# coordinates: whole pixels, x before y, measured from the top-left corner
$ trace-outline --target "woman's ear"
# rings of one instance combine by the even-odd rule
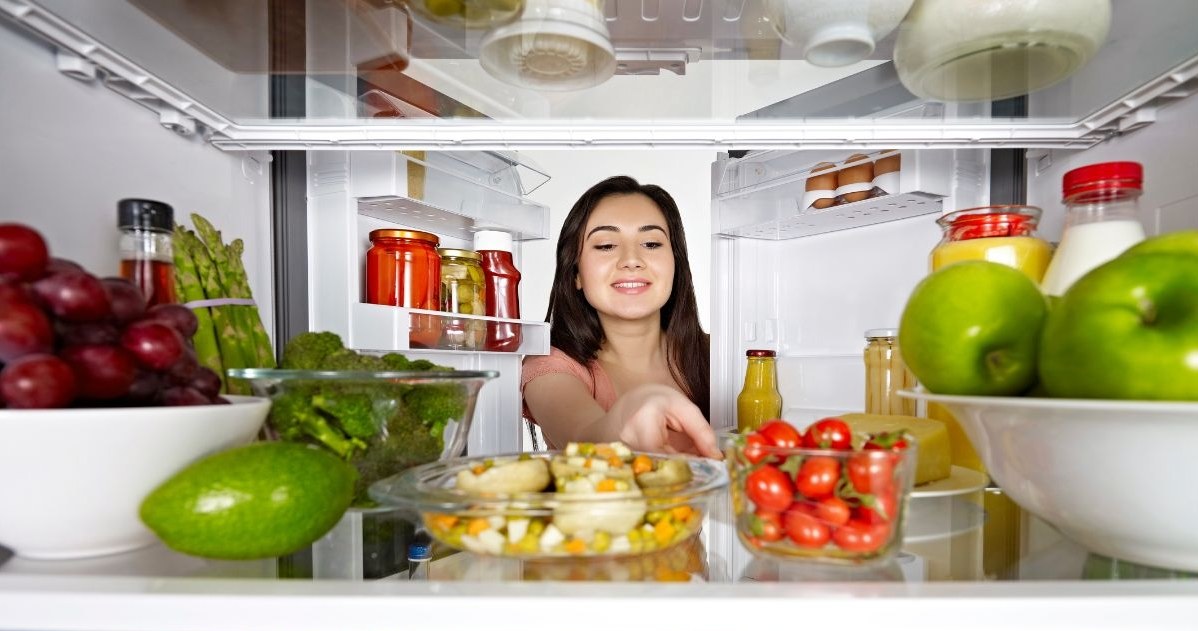
[[[576,290],[581,290],[582,288],[582,284],[580,275],[576,275],[575,280],[575,284]]]

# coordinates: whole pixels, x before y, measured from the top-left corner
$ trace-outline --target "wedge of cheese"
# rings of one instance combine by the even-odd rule
[[[872,434],[904,430],[915,438],[918,446],[914,484],[918,485],[946,478],[950,476],[952,459],[951,448],[948,431],[943,421],[909,416],[853,413],[840,416],[850,427],[854,434]]]

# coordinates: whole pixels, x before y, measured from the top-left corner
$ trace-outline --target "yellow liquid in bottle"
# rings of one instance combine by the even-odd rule
[[[744,434],[757,429],[764,421],[781,417],[782,400],[777,388],[776,368],[774,358],[749,357],[744,386],[737,399],[737,425],[739,433]]]

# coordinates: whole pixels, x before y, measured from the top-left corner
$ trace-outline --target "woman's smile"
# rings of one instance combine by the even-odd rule
[[[617,281],[611,285],[618,293],[630,295],[638,295],[647,292],[652,283],[645,279],[638,278],[634,279],[628,279]]]

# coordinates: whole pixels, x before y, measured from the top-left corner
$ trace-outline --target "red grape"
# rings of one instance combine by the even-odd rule
[[[14,278],[6,280],[0,280],[0,308],[10,303],[22,302],[32,304],[36,304],[36,302],[26,285]]]
[[[201,366],[197,370],[190,384],[190,386],[205,395],[211,398],[215,397],[220,393],[221,382],[217,373],[207,367]]]
[[[165,390],[162,397],[163,405],[170,406],[207,405],[211,403],[209,398],[193,388],[176,386]]]
[[[51,351],[54,339],[53,329],[49,320],[39,308],[29,303],[17,301],[0,302],[0,363],[6,363],[25,355],[37,353],[47,353]]]
[[[212,398],[211,403],[214,404],[223,404],[227,405],[232,403],[226,398],[221,396],[217,396]]]
[[[54,257],[50,257],[43,273],[47,276],[69,271],[82,272],[86,271],[82,266],[75,262],[68,259]]]
[[[49,258],[47,245],[41,235],[36,231],[22,224],[6,223],[0,225],[0,273],[11,273],[24,280],[33,280],[42,276]]]
[[[83,345],[112,345],[119,344],[120,338],[120,332],[116,325],[109,322],[65,323],[60,321],[56,327],[59,338],[60,347],[67,347]]]
[[[0,373],[0,396],[10,408],[59,408],[68,406],[74,398],[76,391],[75,377],[70,367],[62,360],[52,355],[44,354],[34,354],[21,357],[7,364]]]
[[[143,320],[130,324],[121,334],[121,345],[132,354],[142,366],[155,370],[166,370],[176,363],[183,355],[186,348],[184,340],[176,330],[158,321],[150,320]]]
[[[109,277],[101,280],[107,293],[110,302],[112,315],[120,325],[140,318],[146,312],[146,300],[140,289],[131,282],[123,278]]]
[[[155,404],[162,391],[168,384],[166,380],[162,374],[145,370],[138,370],[125,398],[136,405],[150,405]]]
[[[100,400],[118,398],[127,394],[135,379],[137,366],[132,356],[121,347],[110,345],[71,346],[61,352],[60,358],[71,367],[76,378],[78,395],[83,398]]]
[[[33,283],[33,290],[54,315],[61,319],[72,322],[86,322],[102,320],[108,317],[111,313],[108,295],[101,281],[95,277],[84,272],[66,272],[46,277]]]
[[[158,304],[148,309],[145,319],[161,321],[169,325],[177,331],[187,340],[191,340],[198,328],[198,320],[192,309],[176,304]]]
[[[200,366],[199,365],[195,353],[190,347],[186,347],[179,360],[169,367],[165,372],[171,383],[180,386],[189,386]]]

